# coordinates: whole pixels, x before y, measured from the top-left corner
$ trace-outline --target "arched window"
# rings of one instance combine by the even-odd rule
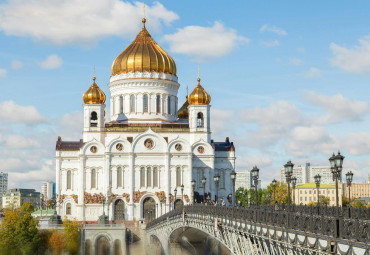
[[[71,215],[71,205],[72,204],[68,203],[66,205],[66,215]]]
[[[167,107],[167,113],[170,114],[171,114],[171,98],[172,97],[168,96]]]
[[[160,95],[157,95],[156,98],[156,113],[160,113],[161,112],[161,108],[160,103],[161,105],[160,99]]]
[[[158,187],[158,169],[159,168],[155,167],[153,169],[153,185],[154,187]]]
[[[219,185],[220,189],[224,189],[225,187],[225,173],[224,171],[220,171],[220,176]]]
[[[178,167],[176,169],[176,186],[181,186],[181,169],[182,168]]]
[[[67,189],[71,189],[72,183],[72,179],[71,181],[72,175],[70,170],[68,171],[67,172]]]
[[[152,186],[151,183],[152,178],[151,177],[151,169],[149,166],[147,169],[147,187],[151,187]]]
[[[97,120],[97,114],[94,110],[92,113],[91,111],[91,118],[89,119],[93,120]]]
[[[130,112],[135,112],[135,97],[136,96],[132,95],[130,97]]]
[[[91,171],[91,188],[96,188],[96,171],[97,170],[93,169]]]
[[[199,112],[197,115],[197,127],[204,127],[204,124],[203,113]]]
[[[120,167],[118,167],[117,172],[117,187],[122,187],[123,181],[123,177],[122,168]]]
[[[144,112],[148,112],[148,95],[145,94],[143,97],[143,108]]]
[[[124,97],[122,96],[120,96],[120,113],[123,113],[124,103]]]
[[[143,187],[145,186],[145,168],[143,167],[141,167],[140,172],[140,186]]]

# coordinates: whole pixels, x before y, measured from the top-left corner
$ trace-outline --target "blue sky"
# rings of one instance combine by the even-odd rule
[[[345,168],[354,170],[356,182],[364,182],[369,172],[370,152],[369,114],[368,110],[370,75],[370,32],[369,1],[168,1],[147,1],[147,27],[154,38],[176,61],[180,85],[179,100],[184,101],[187,86],[191,89],[196,85],[197,69],[199,65],[203,85],[212,97],[213,136],[219,141],[228,135],[237,147],[237,170],[246,170],[256,164],[260,167],[263,185],[280,176],[278,170],[289,158],[298,165],[309,161],[313,165],[326,164],[331,152],[340,149],[346,157]],[[116,56],[131,42],[140,29],[143,3],[132,1],[110,0],[93,1],[83,0],[57,1],[27,0],[8,0],[0,3],[0,119],[0,170],[10,172],[10,185],[39,188],[42,179],[55,179],[53,161],[55,141],[58,135],[71,139],[79,139],[81,135],[82,95],[91,84],[94,64],[96,68],[97,82],[107,95],[111,64]]]

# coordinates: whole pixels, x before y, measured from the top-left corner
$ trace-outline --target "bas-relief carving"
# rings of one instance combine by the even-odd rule
[[[138,203],[143,195],[147,193],[147,191],[141,191],[143,192],[137,191],[134,192],[134,198],[133,196],[134,203]]]
[[[110,83],[111,82],[123,79],[138,78],[150,78],[163,79],[177,82],[178,81],[178,77],[174,75],[170,74],[153,72],[136,72],[134,73],[130,72],[128,73],[124,73],[112,76],[110,79]]]
[[[59,199],[59,203],[62,204],[65,198],[66,198],[70,195],[67,195],[64,194],[60,196]],[[73,194],[69,196],[72,197],[72,198],[77,205],[78,201],[78,195]]]
[[[184,195],[184,199],[188,204],[190,200],[188,196],[188,195]]]
[[[103,195],[102,193],[90,195],[92,194],[85,192],[84,195],[84,203],[87,204],[99,204],[103,203]]]
[[[129,203],[130,201],[130,195],[128,193],[124,193],[123,192],[122,197],[125,198],[126,202]]]
[[[75,202],[77,205],[78,203],[78,195],[72,194],[71,196]]]
[[[164,202],[165,196],[165,192],[163,191],[159,191],[161,192],[155,192],[156,195],[160,201],[160,202]]]

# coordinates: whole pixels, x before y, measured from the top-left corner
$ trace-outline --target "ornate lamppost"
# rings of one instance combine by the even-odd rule
[[[183,196],[184,190],[184,186],[182,183],[181,188],[181,193],[183,205],[185,205],[184,200],[184,194]]]
[[[219,175],[215,175],[214,178],[214,180],[216,188],[216,202],[218,205],[218,194],[219,180],[220,176]]]
[[[169,204],[169,210],[171,210],[171,199],[172,195],[173,194],[169,193],[169,202],[168,200]]]
[[[165,212],[166,215],[166,195],[164,198]]]
[[[290,161],[288,161],[284,166],[285,170],[286,182],[287,180],[288,188],[288,206],[290,206],[290,184],[292,176],[294,164]]]
[[[296,177],[292,177],[291,179],[293,190],[293,206],[295,203],[295,191],[297,178]]]
[[[273,194],[274,204],[276,202],[275,193],[276,193],[276,189],[277,181],[274,179],[273,180],[272,182],[273,190],[274,193]]]
[[[236,176],[236,172],[234,171],[233,170],[230,174],[231,179],[233,187],[232,199],[232,203],[231,204],[235,206],[236,205],[235,192],[235,188]]]
[[[204,176],[202,179],[203,194],[203,205],[205,202],[205,193],[206,179]]]
[[[194,199],[195,201],[194,194],[194,193],[196,181],[194,179],[191,181],[192,193],[192,202],[194,205]]]
[[[174,204],[173,209],[176,209],[175,206],[177,194],[177,186],[174,190]]]
[[[353,178],[353,174],[350,170],[350,172],[346,173],[346,178],[347,184],[349,191],[349,199],[348,197],[349,206],[350,208],[351,196],[350,189]]]
[[[252,170],[251,169],[254,185],[255,189],[256,203],[255,203],[258,207],[258,184],[259,172],[259,168],[258,170],[257,166],[254,166]]]
[[[331,171],[333,175],[333,180],[335,180],[336,188],[336,206],[339,207],[339,203],[338,184],[338,180],[340,179],[341,175],[342,168],[343,164],[344,156],[341,155],[339,151],[337,155],[333,154],[329,159],[329,160],[331,167]]]
[[[319,198],[319,190],[320,188],[321,176],[318,174],[314,176],[315,184],[316,182],[317,194],[317,207],[319,208],[320,203]]]
[[[239,194],[240,196],[239,195],[240,203],[241,203],[242,200],[243,190],[241,189],[239,190]],[[241,204],[240,204],[241,205]]]

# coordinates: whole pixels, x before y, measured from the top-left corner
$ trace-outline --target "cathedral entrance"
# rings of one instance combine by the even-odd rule
[[[150,197],[146,198],[145,198],[143,202],[143,218],[150,221],[155,219],[156,213],[156,204],[154,199]]]
[[[104,236],[101,236],[97,241],[97,243],[96,248],[97,246],[96,253],[98,255],[103,255],[110,254],[110,247],[108,239]]]
[[[174,203],[174,209],[181,208],[182,208],[184,204],[182,200],[181,199],[177,199]]]
[[[124,214],[125,205],[123,200],[120,199],[115,201],[114,210],[115,216],[115,220],[123,220],[125,219]]]

